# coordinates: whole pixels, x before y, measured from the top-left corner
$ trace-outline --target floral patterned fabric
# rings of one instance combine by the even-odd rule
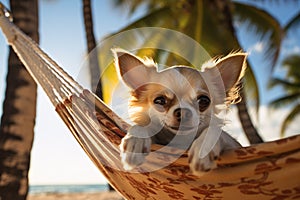
[[[238,150],[226,152],[218,161],[219,165],[217,169],[206,173],[202,176],[194,176],[190,172],[186,156],[182,156],[179,160],[160,170],[149,173],[127,173],[111,169],[101,169],[108,175],[107,178],[124,197],[130,199],[184,199],[188,200],[195,199],[283,199],[300,199],[300,153],[299,149],[300,145],[300,136],[295,136],[286,139],[239,149]]]
[[[287,199],[300,199],[300,136],[295,136],[271,142],[251,146],[225,152],[217,162],[218,166],[217,169],[204,173],[200,176],[193,175],[190,171],[186,152],[179,156],[177,154],[181,152],[173,148],[162,148],[158,145],[153,145],[151,154],[147,157],[147,164],[143,165],[133,172],[127,172],[123,170],[121,165],[118,146],[129,125],[123,121],[90,92],[84,91],[80,97],[71,96],[72,98],[57,106],[57,111],[64,120],[80,144],[114,188],[127,199],[148,199],[152,200],[177,199],[185,200],[216,199],[268,199],[272,200]],[[95,128],[95,118],[98,122],[96,131],[90,133],[83,128],[83,125],[76,125],[80,118],[87,126],[87,130],[91,127]],[[162,168],[155,170],[148,170],[154,167],[170,161],[174,156],[174,161]],[[77,117],[84,114],[84,117]]]

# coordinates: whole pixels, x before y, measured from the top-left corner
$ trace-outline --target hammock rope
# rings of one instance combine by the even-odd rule
[[[85,89],[70,76],[35,43],[10,21],[10,16],[7,10],[0,3],[0,26],[8,41],[34,79],[43,89],[53,104],[56,111],[84,150],[114,188],[127,199],[216,199],[295,199],[300,198],[300,184],[298,178],[300,174],[300,136],[295,136],[280,140],[238,149],[226,152],[217,162],[218,168],[206,173],[202,176],[196,176],[190,173],[187,154],[175,148],[162,148],[158,145],[153,145],[151,154],[147,157],[147,162],[133,172],[124,171],[120,159],[119,144],[130,126],[118,116],[91,92]],[[163,168],[156,168],[160,166],[166,166]]]

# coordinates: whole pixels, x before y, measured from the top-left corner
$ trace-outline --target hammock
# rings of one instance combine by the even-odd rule
[[[132,172],[124,172],[120,159],[119,145],[122,138],[130,126],[119,117],[99,99],[92,93],[82,87],[38,47],[36,43],[29,38],[10,21],[8,12],[0,9],[0,25],[8,41],[34,79],[44,90],[55,107],[56,111],[64,122],[83,149],[107,179],[110,184],[126,199],[184,199],[188,200],[194,199],[300,199],[300,136],[295,136],[271,142],[251,146],[225,152],[217,162],[218,168],[198,177],[190,173],[186,152],[173,148],[164,148],[158,145],[153,145],[151,154],[147,157],[147,162]]]

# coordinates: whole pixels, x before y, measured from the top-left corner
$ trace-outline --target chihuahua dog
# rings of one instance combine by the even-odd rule
[[[135,124],[129,129],[127,134],[122,140],[120,146],[122,163],[126,170],[130,170],[140,165],[145,161],[145,157],[150,153],[151,144],[171,145],[176,147],[189,149],[188,152],[190,168],[194,173],[208,171],[216,167],[215,161],[224,150],[237,148],[241,145],[228,134],[221,129],[224,122],[218,115],[222,109],[227,109],[228,105],[235,102],[239,99],[238,90],[238,84],[244,73],[245,67],[246,54],[242,53],[233,53],[221,59],[211,61],[202,66],[201,71],[185,66],[175,66],[159,71],[156,64],[152,60],[148,59],[144,60],[128,52],[121,49],[114,49],[115,65],[120,77],[123,81],[131,90],[131,98],[129,101],[129,112],[130,118]],[[205,148],[203,153],[203,146],[208,139],[212,145]]]

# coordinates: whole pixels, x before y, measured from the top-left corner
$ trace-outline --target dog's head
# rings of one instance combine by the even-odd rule
[[[233,102],[238,98],[237,85],[244,73],[246,54],[240,53],[232,54],[222,59],[210,62],[203,66],[203,70],[199,71],[190,67],[180,66],[174,66],[158,72],[156,64],[150,60],[143,60],[123,50],[118,49],[114,50],[115,58],[115,64],[121,78],[127,86],[131,88],[132,92],[132,97],[130,101],[130,116],[132,121],[141,126],[147,126],[149,125],[158,126],[168,130],[172,133],[188,133],[192,131],[201,131],[208,126],[211,119],[211,114],[216,111],[215,106],[221,104]],[[222,97],[221,93],[225,94]]]

